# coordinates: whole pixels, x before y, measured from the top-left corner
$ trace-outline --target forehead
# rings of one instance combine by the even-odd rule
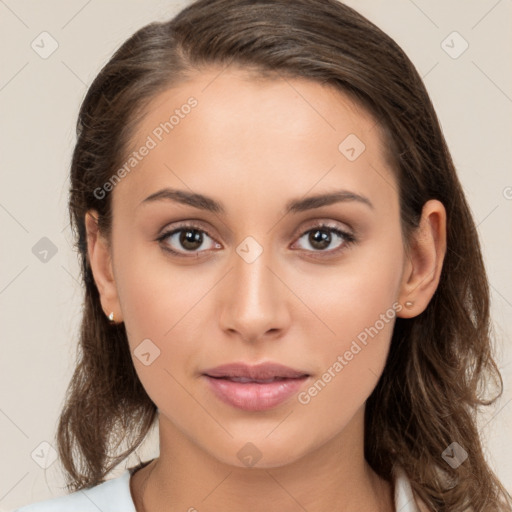
[[[304,195],[314,186],[316,193],[340,185],[350,188],[363,188],[367,194],[385,195],[382,200],[391,200],[396,193],[393,176],[385,161],[383,142],[376,120],[363,108],[337,89],[311,80],[284,78],[262,78],[239,69],[211,69],[193,75],[186,81],[155,96],[149,104],[144,118],[138,125],[129,151],[137,151],[145,146],[150,147],[131,169],[127,178],[117,185],[114,195],[129,194],[132,202],[139,202],[159,186],[175,185],[220,196],[231,193],[233,198],[243,189],[263,190],[258,183],[266,183],[268,187],[278,187],[287,195]],[[382,189],[386,182],[390,190]]]

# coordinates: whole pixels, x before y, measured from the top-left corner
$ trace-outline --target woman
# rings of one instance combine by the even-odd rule
[[[81,352],[58,427],[58,448],[72,494],[21,508],[22,512],[50,510],[202,510],[413,511],[512,510],[507,493],[485,461],[474,416],[478,405],[492,403],[501,392],[502,380],[491,353],[488,284],[474,224],[431,101],[414,66],[394,41],[354,10],[334,0],[198,0],[167,22],[150,24],[137,32],[117,51],[92,84],[81,107],[71,171],[70,211],[82,263],[85,296],[80,345]],[[106,482],[105,477],[138,447],[157,421],[161,454]],[[498,394],[490,401],[481,395],[481,383],[490,377],[498,383]]]

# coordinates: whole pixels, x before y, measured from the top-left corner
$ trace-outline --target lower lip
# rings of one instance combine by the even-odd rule
[[[273,408],[280,404],[296,393],[308,378],[308,376],[279,380],[269,383],[258,383],[254,382],[246,383],[235,382],[227,379],[215,378],[204,375],[216,396],[225,403],[247,411],[261,411]]]

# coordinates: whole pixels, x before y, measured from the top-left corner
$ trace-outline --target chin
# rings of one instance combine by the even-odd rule
[[[250,469],[268,469],[282,467],[293,463],[299,460],[306,453],[303,442],[298,440],[294,441],[289,436],[287,444],[277,440],[264,439],[251,441],[246,436],[242,441],[229,440],[229,446],[224,450],[218,450],[218,445],[209,453],[222,463],[239,468]]]

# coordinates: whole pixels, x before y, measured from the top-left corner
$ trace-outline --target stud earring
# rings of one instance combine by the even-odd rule
[[[110,322],[114,323],[114,312],[111,312],[108,316],[108,317],[110,321]]]
[[[414,302],[408,301],[407,302],[406,300],[405,305],[407,308],[411,308],[414,304]]]

